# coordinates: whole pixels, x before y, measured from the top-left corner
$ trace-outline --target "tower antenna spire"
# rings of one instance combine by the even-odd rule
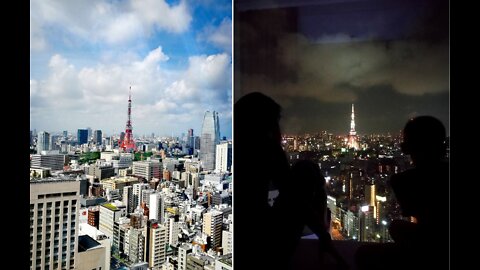
[[[123,150],[127,152],[131,152],[135,150],[135,143],[133,139],[132,131],[131,114],[131,83],[130,85],[129,90],[128,109],[128,113],[127,111],[128,116],[126,124],[125,135],[124,139],[121,143],[120,146]]]
[[[355,116],[354,109],[354,105],[352,102],[351,120],[350,128],[350,132],[348,138],[348,146],[349,148],[353,148],[356,150],[359,148],[358,145],[357,137],[355,129]]]

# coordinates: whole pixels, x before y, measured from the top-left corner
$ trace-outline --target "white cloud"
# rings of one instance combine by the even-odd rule
[[[171,6],[163,0],[132,0],[131,5],[136,15],[143,21],[145,25],[154,26],[160,29],[164,29],[170,32],[179,33],[187,30],[192,19],[187,6],[186,1],[182,1],[177,5]]]
[[[232,22],[230,18],[227,17],[222,20],[222,22],[216,27],[212,25],[207,26],[199,36],[199,40],[204,40],[208,42],[225,51],[230,53],[232,49]]]
[[[43,30],[45,27],[61,29],[58,33],[62,35],[71,35],[88,42],[106,42],[113,45],[127,43],[143,37],[148,37],[156,30],[177,33],[181,33],[188,30],[192,17],[186,2],[182,1],[176,5],[170,5],[163,0],[130,0],[126,2],[116,3],[104,0],[66,1],[44,0],[32,0],[30,7],[31,28],[30,32],[31,40],[31,49],[35,51],[45,49],[48,45],[47,38]]]
[[[104,29],[102,29],[101,36],[107,42],[111,44],[117,44],[127,42],[134,39],[142,36],[143,32],[143,27],[141,22],[138,17],[131,13],[121,14],[111,19],[109,23],[105,25]]]
[[[230,58],[227,54],[223,53],[221,54],[211,55],[193,56],[189,58],[189,67],[186,74],[187,79],[191,83],[196,87],[200,88],[217,89],[224,89],[231,86],[231,76],[227,75],[231,73],[229,67],[231,65]]]
[[[161,64],[169,59],[160,46],[151,51],[140,60],[128,63],[100,63],[77,69],[63,56],[56,54],[51,57],[48,67],[48,77],[44,80],[30,79],[31,111],[31,119],[33,127],[45,129],[54,124],[58,130],[90,126],[103,129],[107,132],[118,132],[124,128],[126,119],[126,111],[129,85],[132,84],[132,117],[134,132],[169,132],[187,127],[200,128],[203,114],[206,110],[216,110],[226,117],[232,117],[228,113],[231,109],[231,98],[228,94],[231,90],[231,68],[230,57],[225,54],[193,56],[189,58],[189,66],[178,72],[166,71]],[[47,120],[55,118],[55,123]]]
[[[153,50],[140,62],[136,62],[133,64],[139,67],[137,68],[144,69],[151,68],[157,65],[159,62],[164,61],[168,61],[169,57],[163,53],[162,48],[160,45],[159,47]]]
[[[51,59],[49,63],[50,70],[51,72],[41,92],[41,96],[46,97],[48,96],[51,102],[59,106],[69,106],[64,101],[71,101],[76,99],[81,98],[82,94],[79,87],[78,82],[78,74],[76,69],[73,65],[69,64],[67,60],[60,55],[56,53]]]

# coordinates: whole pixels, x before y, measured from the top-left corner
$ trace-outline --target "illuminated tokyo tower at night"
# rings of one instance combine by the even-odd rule
[[[355,121],[354,108],[354,104],[352,104],[351,121],[350,127],[351,125],[350,132],[348,138],[348,146],[349,148],[353,148],[356,150],[359,148],[358,145],[357,137],[355,129]]]
[[[126,123],[126,127],[125,134],[123,141],[120,142],[120,148],[124,150],[126,152],[131,152],[135,150],[135,144],[133,138],[132,132],[131,115],[131,85],[130,87],[128,105],[128,119]]]

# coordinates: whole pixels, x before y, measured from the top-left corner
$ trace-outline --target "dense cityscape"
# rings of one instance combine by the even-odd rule
[[[232,269],[232,178],[231,174],[232,154],[232,141],[220,136],[218,112],[205,111],[200,137],[196,136],[192,128],[180,137],[160,137],[154,135],[134,138],[132,133],[131,96],[128,101],[128,118],[125,131],[117,136],[103,136],[102,130],[78,129],[76,135],[65,131],[60,134],[32,130],[30,134],[31,155],[30,180],[30,269]]]

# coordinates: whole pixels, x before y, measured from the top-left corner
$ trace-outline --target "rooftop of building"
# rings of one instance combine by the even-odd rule
[[[114,204],[110,203],[105,203],[107,204],[103,204],[102,206],[110,210],[115,211],[119,210]]]
[[[80,235],[78,238],[78,252],[82,252],[96,248],[100,246],[101,246],[101,244],[88,235]]]
[[[43,178],[31,178],[30,180],[30,184],[41,184],[45,183],[62,182],[71,182],[79,180],[81,180],[81,178],[76,175],[66,175],[60,174],[56,176],[54,176]]]
[[[229,254],[223,255],[223,256],[219,258],[219,261],[230,266],[232,266],[232,255],[231,253]]]
[[[130,176],[114,176],[116,177],[112,177],[104,179],[101,180],[101,183],[108,182],[120,183],[123,182],[138,182],[138,178]]]
[[[192,249],[192,248],[191,244],[183,244],[179,247],[186,250],[191,249]]]

